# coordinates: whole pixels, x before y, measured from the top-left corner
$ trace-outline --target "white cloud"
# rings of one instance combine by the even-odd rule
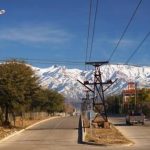
[[[15,42],[24,43],[41,43],[58,44],[63,44],[71,40],[73,36],[68,32],[64,30],[63,29],[46,26],[37,26],[31,25],[33,26],[22,26],[18,27],[6,28],[0,30],[0,40],[15,41]]]
[[[135,46],[137,43],[137,41],[132,39],[124,39],[122,40],[121,41],[119,45],[122,47],[133,46]],[[119,39],[117,40],[113,40],[113,43],[116,44],[117,44]]]
[[[105,37],[99,38],[95,41],[98,43],[105,43],[115,45],[118,43],[119,39],[115,39],[110,37],[103,36]],[[120,43],[120,46],[129,46],[137,44],[137,43],[136,39],[122,39]]]
[[[100,38],[96,41],[100,43],[101,41],[102,43],[115,44],[113,45],[117,44],[119,39],[115,39],[108,37],[102,37],[104,38]],[[120,43],[120,45],[124,46],[127,45],[129,46],[132,45],[136,44],[136,40],[130,39],[122,39]]]

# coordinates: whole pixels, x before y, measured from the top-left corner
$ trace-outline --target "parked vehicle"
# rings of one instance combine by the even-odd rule
[[[145,115],[142,113],[140,113],[134,112],[133,111],[127,115],[126,118],[126,124],[131,125],[137,124],[140,123],[143,125],[144,125]]]

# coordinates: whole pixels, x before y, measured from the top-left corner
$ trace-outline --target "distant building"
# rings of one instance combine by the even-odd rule
[[[137,92],[139,92],[139,89],[137,89],[137,84],[134,82],[128,82],[128,84],[127,88],[122,91],[123,97],[123,107],[125,112],[128,112],[129,109],[136,109],[137,97]],[[135,100],[134,101],[131,105],[129,101],[131,98]]]
[[[137,90],[136,83],[134,82],[129,82],[127,88],[123,90],[123,101],[124,103],[128,103],[130,97],[136,97]]]
[[[123,99],[123,111],[126,113],[131,110],[137,111],[141,111],[142,109],[143,97],[141,96],[145,93],[144,92],[148,94],[150,97],[150,88],[145,88],[141,89],[137,88],[137,83],[133,82],[128,82],[128,84],[127,88],[122,91]]]

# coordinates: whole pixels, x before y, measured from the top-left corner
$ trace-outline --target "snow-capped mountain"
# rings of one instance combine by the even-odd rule
[[[78,79],[81,81],[89,80],[92,81],[93,75],[93,70],[87,71],[85,71],[77,69],[68,69],[64,66],[55,66],[57,65],[46,68],[39,68],[33,67],[36,73],[40,78],[41,85],[44,87],[56,90],[61,93],[68,99],[70,99],[78,101],[85,95],[84,90],[85,88],[76,80]],[[106,90],[106,94],[116,93],[121,91],[122,89],[127,87],[127,83],[132,81],[137,83],[138,87],[150,87],[150,67],[139,67],[124,65],[105,65],[107,66],[102,66],[101,70],[102,72],[102,77],[103,81],[110,79],[113,81],[116,79],[118,79],[111,87],[107,92]]]

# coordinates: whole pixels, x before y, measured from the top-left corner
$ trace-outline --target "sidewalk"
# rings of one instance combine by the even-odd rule
[[[134,143],[134,145],[132,146],[139,147],[144,147],[142,146],[150,147],[150,121],[146,121],[144,126],[139,124],[131,126],[133,125],[126,125],[125,120],[124,118],[120,117],[110,117],[109,119],[115,126],[123,135]]]

